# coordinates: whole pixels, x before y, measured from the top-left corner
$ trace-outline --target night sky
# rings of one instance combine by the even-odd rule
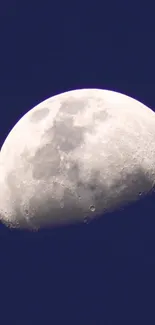
[[[33,233],[12,231],[0,224],[0,320],[2,324],[32,324],[45,324],[49,320],[56,324],[60,321],[64,324],[70,320],[79,324],[103,324],[103,320],[122,320],[126,321],[139,320],[155,320],[155,194],[151,194],[121,211],[105,215],[102,219],[89,224]],[[142,2],[133,5],[128,1],[103,1],[98,4],[94,1],[73,1],[69,4],[64,1],[21,1],[7,0],[0,5],[0,108],[1,114],[0,137],[0,148],[11,129],[23,115],[36,105],[47,98],[66,91],[82,88],[98,88],[118,91],[134,98],[144,103],[155,111],[155,31],[154,8]]]

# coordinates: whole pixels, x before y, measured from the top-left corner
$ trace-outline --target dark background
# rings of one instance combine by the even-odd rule
[[[127,320],[155,320],[155,197],[153,193],[144,199],[121,211],[106,215],[102,219],[91,224],[37,233],[28,233],[8,230],[4,226],[0,225],[0,320],[18,324],[30,324],[30,319],[35,324],[45,324],[47,320],[53,320],[55,325],[60,319],[64,324],[70,320],[82,324],[92,323],[97,324],[104,320],[125,320],[127,325]],[[69,3],[65,1],[25,1],[3,0],[0,5],[0,108],[1,112],[0,143],[1,147],[9,132],[15,124],[26,112],[45,99],[62,92],[79,88],[97,88],[114,90],[135,98],[155,110],[155,30],[154,9],[148,2],[144,2],[116,1],[103,1],[98,3],[89,1],[73,1]]]

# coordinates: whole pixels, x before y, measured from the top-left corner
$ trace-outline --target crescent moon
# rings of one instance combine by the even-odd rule
[[[17,228],[35,230],[81,222],[87,222],[104,215],[105,212],[112,211],[139,199],[139,193],[147,194],[154,186],[155,182],[155,113],[149,108],[136,100],[125,95],[108,90],[94,89],[79,89],[57,95],[44,101],[26,113],[17,123],[8,135],[1,149],[0,156],[0,219],[7,226]]]

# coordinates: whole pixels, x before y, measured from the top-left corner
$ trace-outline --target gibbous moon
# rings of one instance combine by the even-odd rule
[[[146,194],[154,187],[155,181],[155,114],[152,110],[141,103],[125,95],[108,90],[92,89],[81,89],[63,93],[47,99],[32,109],[21,118],[8,135],[1,149],[0,156],[0,218],[3,223],[11,227],[34,230],[82,222],[103,216],[105,212],[112,211],[123,207],[131,202],[138,200],[140,193]]]

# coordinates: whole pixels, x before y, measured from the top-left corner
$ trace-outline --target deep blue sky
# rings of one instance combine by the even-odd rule
[[[105,319],[112,320],[132,320],[155,320],[155,199],[153,195],[123,211],[105,217],[100,221],[93,224],[80,227],[72,227],[46,233],[32,234],[11,232],[1,225],[0,235],[0,319],[5,320],[17,321],[21,324],[30,324],[29,320],[44,321],[51,320],[76,321],[80,324],[87,324],[90,320],[97,324]],[[9,0],[0,4],[0,106],[1,112],[0,147],[14,125],[26,112],[44,99],[62,92],[78,88],[100,88],[118,91],[135,98],[155,110],[155,31],[154,8],[142,3],[132,5],[129,1],[108,1],[99,5],[94,2],[86,2],[72,1],[69,5],[64,1],[17,1]]]

